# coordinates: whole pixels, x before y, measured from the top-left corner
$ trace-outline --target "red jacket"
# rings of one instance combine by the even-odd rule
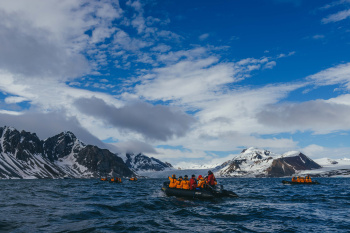
[[[197,188],[197,182],[195,178],[191,178],[190,181],[190,189],[192,190],[196,188]]]
[[[208,175],[208,184],[212,186],[216,185],[215,184],[215,179],[213,174],[209,174],[211,175]]]

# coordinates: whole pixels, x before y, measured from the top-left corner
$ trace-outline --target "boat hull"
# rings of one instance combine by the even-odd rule
[[[320,184],[319,182],[315,181],[308,183],[303,183],[297,182],[287,181],[283,180],[282,183],[284,184],[299,185],[311,185]]]
[[[169,188],[169,182],[164,182],[162,187],[162,191],[167,195],[169,196],[173,196],[189,198],[207,199],[211,199],[223,197],[237,197],[239,196],[235,193],[231,191],[225,190],[219,190],[221,191],[207,189],[195,190],[188,190],[172,188]]]

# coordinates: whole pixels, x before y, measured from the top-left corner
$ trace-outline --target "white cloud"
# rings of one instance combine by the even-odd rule
[[[325,147],[319,145],[313,144],[301,149],[301,152],[313,159],[325,158],[336,159],[347,157],[348,159],[350,156],[350,148],[348,147],[333,148]]]
[[[141,141],[131,140],[130,141],[126,141],[114,143],[112,143],[110,144],[116,147],[116,149],[115,147],[116,152],[124,154],[127,153],[136,153],[134,154],[140,153],[153,154],[157,154],[156,150],[150,145]]]
[[[209,37],[209,33],[204,33],[206,34],[203,34],[199,36],[199,40],[203,41],[204,40],[208,38]]]
[[[335,131],[350,130],[350,120],[348,117],[350,114],[350,106],[348,105],[332,103],[321,100],[311,101],[301,103],[283,104],[270,106],[261,111],[257,116],[260,123],[264,124],[281,132],[288,132],[305,131],[310,130],[318,134],[327,134]]]
[[[164,44],[160,44],[156,46],[152,48],[151,47],[151,51],[161,52],[163,53],[168,51],[172,48],[169,46]]]
[[[24,101],[25,101],[29,100],[23,97],[16,96],[13,96],[5,98],[5,102],[8,104],[20,103]]]
[[[312,81],[317,85],[321,86],[339,84],[344,84],[349,90],[350,88],[350,63],[344,63],[346,64],[341,64],[327,69],[319,72],[313,75],[308,76],[306,79]]]
[[[317,40],[318,39],[322,39],[326,37],[324,35],[316,34],[318,35],[314,35],[312,38]]]
[[[330,23],[341,21],[346,19],[350,17],[350,9],[345,10],[341,11],[340,11],[334,14],[332,14],[328,16],[325,18],[323,18],[321,22],[325,24]]]
[[[276,66],[276,62],[275,61],[271,61],[271,62],[266,63],[263,68],[266,69],[271,69]]]
[[[52,1],[38,0],[28,1],[24,0],[10,1],[5,0],[0,3],[1,18],[0,23],[0,49],[2,52],[0,58],[0,69],[23,74],[27,76],[39,76],[39,79],[46,78],[61,78],[63,82],[70,78],[74,78],[82,75],[88,73],[93,66],[88,67],[87,59],[81,54],[95,48],[95,44],[111,36],[115,29],[110,28],[112,21],[121,17],[122,11],[117,2],[109,1],[96,1],[92,2],[87,0],[75,1],[64,0],[60,1]],[[85,34],[88,30],[92,30],[92,38]]]
[[[339,1],[334,1],[330,3],[323,6],[324,7],[318,8],[321,10],[327,10],[333,7],[341,5],[345,3],[350,3],[350,0],[337,0]]]
[[[168,100],[175,100],[181,98],[192,98],[202,94],[208,91],[214,91],[218,90],[217,86],[233,82],[235,80],[233,76],[234,72],[232,65],[228,64],[218,64],[217,59],[213,57],[210,57],[205,59],[194,61],[181,61],[174,65],[163,68],[154,69],[151,74],[143,77],[142,84],[136,86],[135,89],[138,94],[143,96],[148,99],[153,100],[160,99],[165,101]]]
[[[156,148],[156,153],[150,153],[150,156],[160,159],[170,161],[182,160],[187,159],[200,159],[211,158],[202,150],[188,150],[172,149]]]

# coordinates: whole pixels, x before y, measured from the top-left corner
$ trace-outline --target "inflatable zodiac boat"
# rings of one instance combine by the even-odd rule
[[[239,196],[235,193],[231,191],[225,190],[223,189],[222,185],[216,185],[215,188],[202,189],[190,190],[171,188],[169,188],[169,183],[171,182],[164,182],[162,188],[162,190],[166,195],[171,196],[183,197],[188,198],[209,199],[225,197],[237,197]]]

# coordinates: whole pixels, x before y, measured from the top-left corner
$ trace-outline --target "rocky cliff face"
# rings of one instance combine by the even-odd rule
[[[136,172],[151,171],[162,171],[168,169],[173,169],[172,165],[170,163],[164,162],[161,161],[152,157],[149,157],[140,153],[136,154],[129,153],[124,157],[123,157],[125,164],[132,170]]]
[[[23,131],[20,132],[13,128],[9,127],[0,127],[0,178],[57,178],[66,176],[80,178],[96,177],[108,175],[113,176],[133,176],[135,175],[125,164],[121,158],[105,149],[101,149],[95,146],[90,145],[86,145],[77,139],[73,133],[69,132],[65,132],[49,138],[43,141],[38,138],[36,134]]]
[[[267,176],[272,177],[277,177],[290,176],[294,174],[298,171],[305,170],[310,170],[317,169],[321,168],[321,166],[309,158],[305,155],[299,152],[294,154],[294,156],[288,157],[283,157],[275,159],[273,161],[270,167],[266,170],[267,174]]]
[[[250,148],[242,151],[241,154],[235,157],[231,160],[226,162],[222,165],[214,169],[217,176],[226,177],[277,177],[290,176],[301,170],[309,170],[321,168],[322,167],[305,155],[299,152],[291,151],[293,152],[288,152],[282,155],[276,154],[266,150],[261,150],[254,148]]]

